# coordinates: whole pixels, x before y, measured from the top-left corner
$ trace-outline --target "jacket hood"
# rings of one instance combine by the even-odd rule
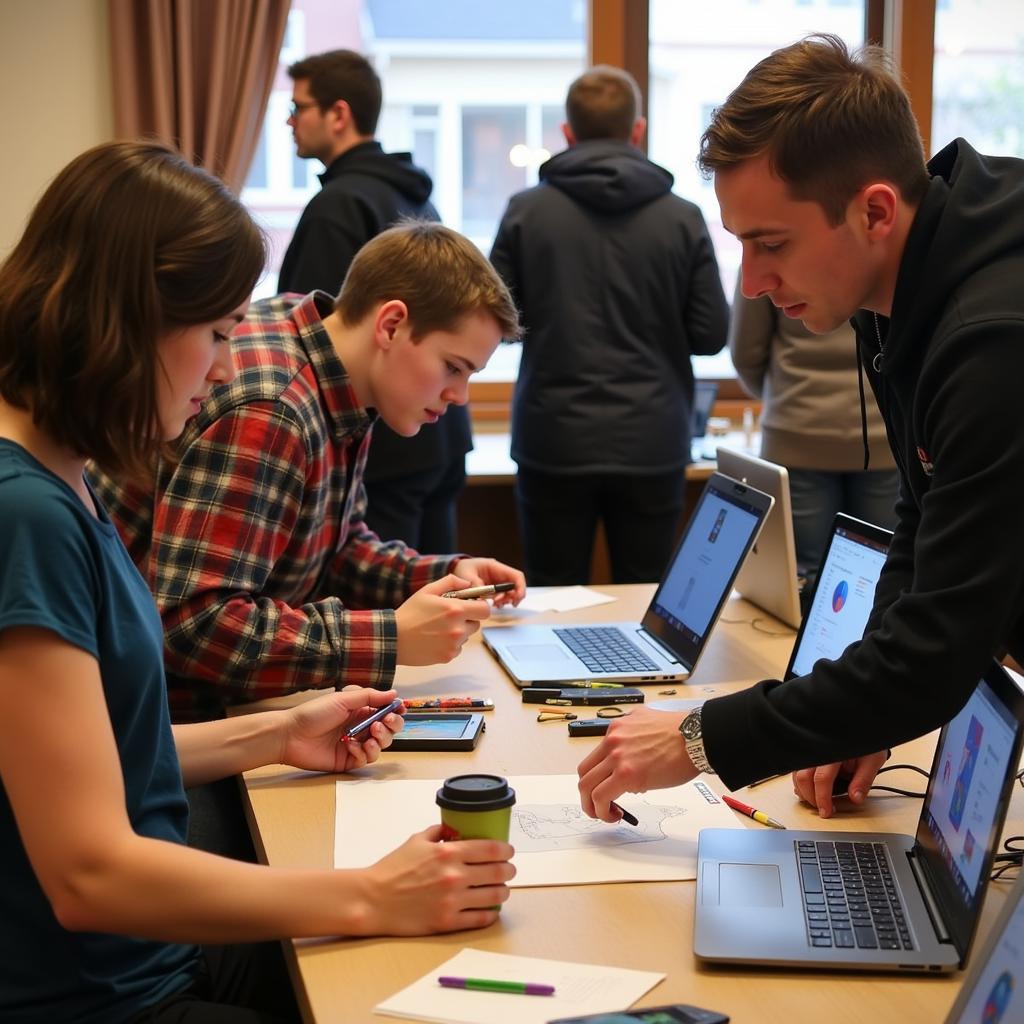
[[[563,192],[576,201],[604,212],[619,213],[644,205],[670,191],[675,180],[670,173],[647,159],[642,152],[626,142],[611,140],[594,140],[577,144],[549,159],[539,169],[539,179]]]
[[[981,155],[962,139],[955,140],[938,153],[928,164],[932,180],[910,230],[897,279],[889,330],[883,372],[891,372],[927,342],[956,288],[979,270],[1024,247],[1024,180],[1019,159]],[[861,312],[857,318],[862,337],[874,339],[873,315]]]
[[[428,200],[432,191],[432,180],[428,174],[412,162],[411,154],[406,152],[385,153],[378,142],[370,141],[351,148],[340,155],[319,177],[323,185],[343,171],[347,173],[364,173],[391,186],[413,203],[422,204]]]

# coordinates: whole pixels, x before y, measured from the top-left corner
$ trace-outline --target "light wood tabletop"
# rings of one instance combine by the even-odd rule
[[[739,1024],[941,1021],[955,997],[962,975],[937,977],[699,966],[692,953],[693,881],[514,889],[498,923],[488,929],[420,939],[301,940],[290,944],[293,975],[306,1021],[322,1024],[352,1024],[387,1019],[373,1014],[372,1007],[470,945],[483,950],[666,972],[666,978],[639,1001],[641,1007],[681,1002],[718,1010]],[[487,730],[474,752],[385,752],[363,775],[382,779],[442,778],[471,771],[513,775],[570,773],[598,739],[568,737],[565,723],[537,723],[538,705],[522,705],[520,694],[476,635],[452,664],[427,668],[399,668],[396,683],[402,696],[450,694],[492,697],[496,709],[486,714]],[[323,868],[333,863],[335,778],[273,767],[248,773],[243,780],[250,818],[260,856],[274,866]],[[710,698],[779,674],[788,660],[794,632],[736,597],[730,601],[690,682],[647,687],[647,702],[672,698],[658,692],[675,688],[677,698]],[[792,828],[915,832],[921,801],[897,796],[872,796],[862,810],[848,808],[825,822],[795,800],[789,778],[781,778],[737,794]],[[598,587],[618,600],[576,613],[532,615],[524,621],[610,621],[639,619],[653,591],[652,586]],[[930,767],[935,735],[898,747],[892,760]],[[1009,885],[990,886],[980,936],[998,911]],[[1016,793],[1007,831],[1021,833],[1024,799]],[[491,625],[506,618],[495,613]]]

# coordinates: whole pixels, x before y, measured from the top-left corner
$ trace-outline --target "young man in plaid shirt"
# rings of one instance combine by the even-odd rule
[[[518,604],[526,592],[522,572],[491,559],[419,554],[400,542],[383,542],[363,523],[366,501],[362,477],[372,426],[378,417],[406,437],[468,399],[468,376],[485,365],[501,339],[519,336],[517,312],[504,285],[473,244],[440,224],[416,222],[387,230],[359,251],[336,301],[323,292],[256,302],[231,339],[236,378],[195,399],[196,414],[177,444],[175,459],[160,462],[154,488],[92,475],[93,483],[156,597],[162,615],[172,714],[177,721],[219,717],[226,705],[317,687],[390,686],[397,665],[449,662],[490,611],[484,600],[443,600],[442,593],[472,585],[511,582],[515,587],[494,602]]]

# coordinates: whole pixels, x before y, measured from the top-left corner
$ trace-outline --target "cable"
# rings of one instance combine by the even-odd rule
[[[913,798],[924,798],[926,794],[922,792],[911,791],[896,787],[879,784],[875,783],[868,788],[873,791],[880,791]],[[928,778],[930,773],[917,766],[909,764],[894,764],[881,767],[877,774],[897,770],[906,770],[914,772]]]

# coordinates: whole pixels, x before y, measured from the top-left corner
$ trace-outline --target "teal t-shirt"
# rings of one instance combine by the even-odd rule
[[[187,805],[170,724],[164,676],[162,627],[152,596],[131,561],[108,517],[93,518],[70,488],[16,444],[0,438],[0,631],[17,626],[43,627],[96,657],[122,768],[129,820],[138,835],[184,844],[187,824]],[[69,1021],[120,1024],[161,998],[188,987],[198,967],[198,947],[109,935],[69,932],[59,925],[26,857],[5,790],[0,790],[0,1020],[8,1023]],[[27,678],[16,684],[28,688],[34,681]]]

